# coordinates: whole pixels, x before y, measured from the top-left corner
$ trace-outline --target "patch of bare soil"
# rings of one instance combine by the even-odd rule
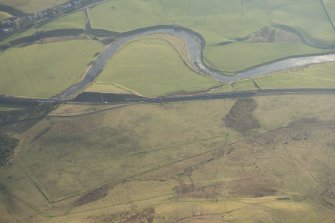
[[[302,42],[301,38],[294,33],[284,30],[268,26],[264,27],[263,27],[252,35],[247,41],[248,42],[288,42],[293,43]]]
[[[143,210],[137,211],[130,211],[118,213],[102,216],[92,217],[92,216],[88,218],[88,219],[90,223],[152,223],[154,219],[155,215],[155,209],[153,208],[148,208]]]
[[[85,194],[75,201],[74,200],[73,206],[75,207],[85,205],[89,203],[94,202],[106,196],[107,196],[108,189],[106,187],[102,187],[89,192]]]
[[[223,119],[226,126],[235,130],[241,133],[246,133],[253,129],[259,128],[260,126],[258,121],[253,115],[253,111],[256,109],[257,105],[255,100],[251,98],[247,98],[245,99],[241,99],[237,100],[233,107],[231,109],[229,113]]]

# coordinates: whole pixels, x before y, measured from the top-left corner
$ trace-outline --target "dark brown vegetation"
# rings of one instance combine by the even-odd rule
[[[19,140],[13,138],[5,134],[0,134],[0,166],[1,166],[5,165],[8,160],[10,159],[14,152],[14,148],[15,149],[19,142]]]
[[[294,43],[302,41],[300,37],[294,33],[285,30],[267,26],[262,28],[255,33],[249,38],[248,42],[294,42]]]
[[[105,187],[100,187],[102,188],[98,188],[87,193],[82,196],[74,202],[73,206],[80,206],[85,205],[89,203],[94,202],[106,196],[107,196],[108,189]]]
[[[118,213],[102,216],[94,217],[92,216],[87,219],[89,219],[91,223],[111,223],[109,222],[118,223],[152,223],[154,219],[155,215],[155,209],[153,208],[146,208],[148,209],[140,210],[136,210]]]
[[[236,101],[236,102],[230,111],[226,116],[224,119],[224,121],[227,127],[231,128],[241,133],[246,133],[253,129],[259,128],[260,126],[258,120],[255,119],[253,115],[253,111],[256,109],[257,105],[254,99],[248,98],[244,99],[240,99]]]

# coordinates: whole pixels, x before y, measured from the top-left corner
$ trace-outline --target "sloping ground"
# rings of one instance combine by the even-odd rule
[[[101,50],[102,46],[97,42],[86,40],[76,40],[70,41],[44,44],[38,44],[20,48],[16,48],[10,49],[0,54],[0,74],[1,78],[0,87],[0,94],[15,96],[36,97],[43,97],[47,98],[55,95],[77,81],[85,71],[89,63],[94,59],[94,55]]]
[[[201,76],[189,69],[176,50],[167,41],[156,39],[142,39],[131,43],[123,48],[111,59],[97,79],[93,86],[98,85],[101,87],[108,87],[109,84],[116,87],[150,97],[159,96],[175,93],[181,93],[195,91],[201,91],[206,90],[214,86],[220,84],[208,77]]]
[[[0,195],[1,220],[8,222],[15,218],[37,222],[82,222],[87,223],[110,222],[154,222],[158,223],[173,222],[218,222],[218,218],[226,222],[249,222],[254,223],[263,221],[277,223],[291,222],[300,223],[333,222],[335,218],[332,191],[335,154],[333,150],[335,131],[334,96],[296,96],[256,97],[257,108],[243,110],[242,117],[250,116],[250,111],[261,127],[246,137],[226,127],[223,120],[235,104],[234,100],[227,100],[131,106],[94,113],[95,106],[90,113],[85,107],[85,114],[69,117],[47,117],[30,129],[16,135],[23,141],[11,166],[0,173],[1,190]],[[76,105],[65,105],[64,114]]]

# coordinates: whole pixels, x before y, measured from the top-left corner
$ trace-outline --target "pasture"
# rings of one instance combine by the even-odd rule
[[[0,70],[1,76],[0,89],[0,94],[15,96],[34,97],[40,97],[47,98],[55,95],[80,79],[86,70],[89,63],[94,59],[94,55],[102,49],[102,45],[96,42],[88,40],[74,40],[72,41],[56,42],[44,44],[39,44],[18,48],[12,48],[0,54]]]
[[[298,69],[294,69],[286,71],[282,71],[263,77],[256,78],[255,81],[259,86],[260,88],[264,89],[293,88],[335,88],[335,75],[333,71],[335,67],[335,63],[326,63],[324,64],[319,64]]]
[[[245,70],[254,66],[259,65],[287,57],[293,56],[297,56],[306,54],[321,53],[327,51],[301,44],[293,43],[234,43],[224,46],[207,46],[204,52],[205,61],[209,66],[232,74]]]

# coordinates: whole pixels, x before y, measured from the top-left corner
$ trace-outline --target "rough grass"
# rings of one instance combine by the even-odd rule
[[[219,83],[207,77],[202,76],[192,71],[186,66],[176,50],[168,43],[162,40],[144,39],[130,43],[119,51],[110,61],[106,66],[103,71],[97,79],[97,83],[109,84],[118,86],[120,85],[146,96],[158,96],[181,92],[205,90]]]
[[[20,48],[14,48],[6,51],[0,54],[0,66],[1,80],[0,84],[1,94],[16,96],[37,97],[50,97],[58,93],[77,81],[85,71],[87,64],[92,60],[94,55],[101,50],[102,46],[96,42],[84,40],[69,41],[45,44],[38,44]]]
[[[224,46],[210,46],[206,47],[205,52],[205,59],[207,64],[217,69],[228,72],[233,73],[250,68],[251,67],[283,58],[290,56],[294,56],[303,54],[320,53],[325,51],[312,47],[307,46],[303,44],[297,43],[234,43]]]
[[[264,131],[287,126],[292,126],[256,136],[256,131],[241,141],[242,137],[225,126],[223,119],[236,101],[230,100],[222,100],[154,105],[138,105],[87,115],[69,118],[46,118],[31,129],[19,135],[26,142],[19,151],[13,165],[0,173],[1,182],[12,193],[41,210],[48,203],[33,185],[31,179],[52,200],[66,197],[90,188],[95,190],[54,204],[52,209],[42,211],[50,215],[60,214],[57,218],[45,218],[37,214],[32,215],[19,208],[20,202],[15,199],[12,206],[12,216],[7,214],[8,210],[6,203],[1,200],[0,210],[5,213],[0,217],[4,221],[15,216],[35,222],[138,222],[138,213],[149,213],[154,214],[153,222],[223,222],[218,219],[230,222],[249,222],[254,223],[264,221],[274,223],[294,222],[301,223],[334,222],[334,214],[319,202],[319,194],[332,185],[335,155],[332,149],[334,141],[334,127],[322,127],[323,123],[329,124],[335,120],[333,96],[305,96],[280,96],[255,98],[257,108],[252,112]],[[220,146],[221,149],[175,163],[179,160]],[[120,179],[151,169],[144,174],[119,183]],[[61,110],[66,113],[66,108],[71,109],[77,105],[66,105]],[[152,170],[157,167],[168,163],[174,163],[159,169]],[[79,201],[85,201],[79,206],[74,205]],[[227,144],[238,141],[232,145]]]
[[[0,4],[10,6],[18,10],[20,10],[27,13],[31,13],[37,11],[43,10],[49,8],[50,8],[63,3],[67,1],[68,0],[0,0]]]

